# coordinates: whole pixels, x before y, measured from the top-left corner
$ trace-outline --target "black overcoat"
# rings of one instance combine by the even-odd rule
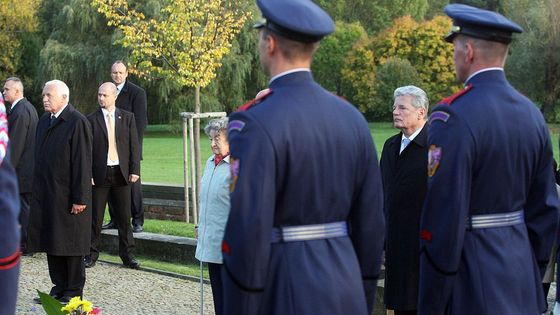
[[[81,256],[89,253],[90,245],[91,221],[92,138],[92,133],[87,119],[69,104],[62,112],[54,124],[50,127],[50,113],[45,113],[40,119],[37,127],[33,192],[33,198],[29,231],[29,250],[33,252],[45,252],[50,255],[63,256]],[[81,214],[70,214],[72,204],[85,204],[86,208]]]
[[[385,303],[389,309],[402,310],[413,310],[417,308],[419,272],[419,231],[420,217],[427,188],[427,178],[428,152],[427,143],[428,125],[426,124],[418,135],[399,155],[402,133],[393,136],[386,141],[383,148],[380,164],[384,193],[384,210],[386,218],[386,256]]]
[[[32,193],[32,186],[34,163],[34,154],[36,130],[38,119],[37,111],[27,99],[23,97],[12,109],[8,115],[8,120],[10,143],[9,141],[11,163],[16,170],[20,193]]]

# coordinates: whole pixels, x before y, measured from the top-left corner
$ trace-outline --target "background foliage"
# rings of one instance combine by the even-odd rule
[[[312,69],[316,80],[326,88],[349,100],[373,121],[387,121],[391,118],[392,90],[400,85],[415,84],[427,90],[431,105],[462,87],[455,79],[452,57],[452,47],[441,39],[449,31],[450,20],[442,16],[447,0],[316,0],[337,22],[336,32],[323,41],[316,55]],[[123,47],[123,30],[107,25],[107,19],[92,6],[92,0],[19,0],[15,9],[12,1],[0,0],[0,26],[5,31],[0,34],[0,72],[3,78],[17,74],[24,80],[26,96],[41,110],[41,88],[45,81],[57,78],[67,82],[71,90],[71,102],[84,113],[92,112],[97,106],[95,97],[97,88],[101,82],[110,80],[110,65],[118,58],[137,65],[145,61],[134,58],[131,47]],[[463,0],[456,1],[499,11],[514,20],[526,30],[511,45],[506,71],[512,84],[536,103],[550,122],[560,122],[560,7],[560,0]],[[233,110],[250,99],[267,85],[267,79],[261,70],[256,47],[257,37],[252,25],[260,14],[252,0],[237,1],[223,0],[231,10],[239,8],[252,14],[252,18],[245,23],[209,79],[215,75],[201,91],[202,111]],[[178,122],[178,112],[193,111],[195,100],[193,89],[185,88],[181,83],[163,76],[146,79],[131,75],[130,80],[146,88],[148,96],[148,116],[151,124]],[[149,19],[159,19],[170,13],[167,4],[186,5],[193,1],[147,0],[128,0],[127,5]],[[194,48],[179,41],[176,48],[178,52]],[[178,23],[173,27],[180,28],[182,24]]]

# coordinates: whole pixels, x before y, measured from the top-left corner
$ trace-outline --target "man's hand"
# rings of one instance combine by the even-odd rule
[[[130,174],[129,177],[129,182],[134,183],[139,179],[139,176],[134,174]]]
[[[71,213],[74,214],[78,214],[82,212],[86,209],[86,205],[82,205],[74,204],[72,206]]]

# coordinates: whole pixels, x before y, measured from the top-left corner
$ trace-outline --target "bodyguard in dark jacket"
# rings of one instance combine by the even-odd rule
[[[38,120],[37,112],[33,105],[23,95],[24,88],[20,79],[16,77],[11,77],[6,80],[3,93],[5,100],[12,104],[8,113],[8,121],[10,141],[10,159],[18,178],[20,197],[20,209],[19,220],[21,227],[21,248],[24,253],[27,253],[27,229],[29,221],[34,164],[34,155],[36,127]]]
[[[123,61],[118,60],[113,63],[111,70],[111,76],[113,83],[117,86],[118,94],[116,101],[116,107],[133,113],[135,119],[140,150],[140,161],[143,157],[142,155],[143,135],[148,123],[147,116],[147,99],[145,90],[127,80],[128,74],[126,66]],[[131,193],[131,211],[133,232],[142,232],[144,221],[143,203],[141,179],[132,184]],[[110,198],[109,205],[109,213],[113,219],[112,202]],[[115,227],[112,220],[105,228]]]
[[[99,87],[98,96],[99,108],[87,117],[91,125],[93,137],[93,212],[91,253],[85,258],[86,267],[93,267],[99,255],[99,241],[105,208],[110,195],[112,199],[114,208],[114,219],[118,229],[119,243],[119,255],[126,267],[138,268],[139,264],[133,256],[134,242],[130,220],[131,185],[139,179],[140,171],[140,158],[134,114],[115,107],[116,91],[115,85],[109,81]]]
[[[85,270],[82,257],[90,252],[91,217],[92,138],[88,120],[68,103],[69,95],[68,87],[63,81],[54,80],[46,83],[43,92],[43,102],[46,113],[42,116],[37,127],[35,163],[35,173],[33,191],[33,203],[29,231],[29,246],[31,251],[46,252],[49,266],[49,274],[54,285],[49,294],[64,302],[75,296],[82,296],[85,280]]]
[[[385,303],[388,309],[395,310],[395,314],[416,314],[418,291],[419,269],[419,228],[421,212],[427,187],[427,132],[426,117],[429,105],[426,93],[416,86],[406,86],[395,89],[394,96],[393,114],[394,126],[402,131],[386,141],[383,149],[380,163],[384,192],[384,209],[387,227],[385,265],[386,269],[385,288]]]

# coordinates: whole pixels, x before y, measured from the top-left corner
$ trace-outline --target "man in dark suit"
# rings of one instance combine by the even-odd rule
[[[291,0],[258,0],[257,4],[266,20],[255,25],[259,30],[259,53],[264,70],[270,76],[269,91],[231,115],[228,130],[230,143],[232,180],[231,187],[231,209],[222,244],[223,259],[224,313],[250,315],[301,314],[362,315],[371,314],[381,263],[384,235],[383,201],[381,180],[374,143],[366,121],[353,105],[327,91],[315,82],[310,71],[311,61],[321,38],[334,31],[334,23],[327,13],[311,1]]]
[[[111,70],[111,76],[114,83],[117,87],[118,95],[116,102],[116,107],[133,113],[135,119],[137,130],[137,136],[140,147],[140,160],[142,160],[142,149],[144,132],[148,123],[147,118],[147,99],[145,90],[127,80],[128,73],[126,66],[123,61],[118,60],[113,63]],[[139,180],[132,184],[131,201],[131,211],[133,232],[143,232],[144,216],[142,197],[142,192],[141,181]],[[113,218],[112,201],[110,198],[109,203],[109,211],[112,219]],[[111,222],[104,226],[104,228],[116,228],[111,218]]]
[[[418,314],[541,314],[547,310],[541,282],[557,231],[559,205],[553,170],[553,157],[549,130],[539,109],[528,99],[509,84],[503,69],[513,33],[523,32],[520,26],[497,13],[461,4],[449,4],[444,10],[454,21],[446,40],[453,43],[456,77],[466,85],[463,90],[443,100],[434,108],[429,119],[428,150],[428,188],[421,216],[420,235],[420,270]]]
[[[131,184],[139,180],[140,168],[140,157],[135,120],[133,114],[115,107],[117,88],[112,82],[105,82],[98,89],[98,101],[100,108],[87,117],[91,126],[93,137],[93,161],[92,165],[93,183],[93,210],[91,250],[89,255],[85,259],[86,268],[94,266],[99,256],[99,242],[102,222],[108,198],[110,195],[113,203],[114,222],[117,226],[119,238],[119,254],[125,266],[136,269],[140,265],[133,255],[134,243],[130,221]]]
[[[429,105],[426,93],[421,89],[415,86],[405,86],[396,89],[394,93],[393,118],[394,127],[402,131],[389,138],[383,148],[380,164],[384,195],[384,210],[387,227],[385,263],[385,285],[384,298],[387,309],[393,309],[396,315],[408,315],[416,314],[418,293],[419,261],[418,251],[419,245],[419,232],[420,216],[427,187],[427,176],[426,172],[427,158],[427,130],[426,121]]]
[[[18,187],[16,174],[13,167],[9,162],[8,154],[8,147],[9,143],[7,135],[8,131],[8,122],[6,116],[6,111],[3,100],[0,94],[0,241],[0,314],[10,315],[15,314],[18,288],[18,280],[20,268],[19,233],[18,222],[18,209],[19,205],[18,196]]]
[[[11,77],[6,80],[3,90],[4,99],[12,104],[8,113],[8,121],[10,141],[10,160],[16,171],[18,178],[20,198],[20,209],[19,220],[21,228],[21,249],[23,254],[30,254],[27,250],[27,229],[29,222],[29,216],[31,199],[34,163],[34,155],[36,127],[38,120],[37,112],[33,105],[24,97],[24,88],[20,79],[16,77]]]
[[[69,89],[64,82],[57,80],[46,82],[43,91],[43,104],[46,113],[41,117],[37,126],[33,194],[28,239],[29,250],[33,252],[46,252],[51,281],[54,285],[50,291],[50,295],[65,303],[75,296],[82,296],[85,279],[84,256],[89,254],[91,227],[91,206],[92,138],[90,126],[86,118],[69,103]]]

